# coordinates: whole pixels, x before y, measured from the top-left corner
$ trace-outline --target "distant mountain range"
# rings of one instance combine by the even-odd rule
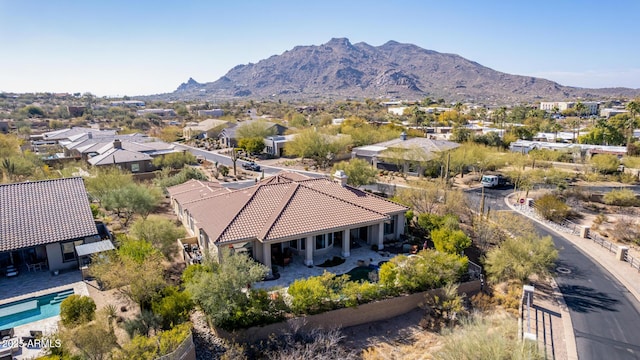
[[[591,89],[563,86],[555,82],[539,78],[507,74],[489,68],[454,54],[447,54],[421,48],[415,45],[390,41],[380,46],[372,46],[363,42],[352,44],[345,38],[334,38],[325,44],[317,46],[298,46],[279,55],[274,55],[255,64],[239,65],[233,68],[223,77],[211,83],[199,83],[192,79],[182,84],[172,93],[154,96],[167,100],[174,99],[187,100],[191,99],[216,100],[235,98],[259,99],[270,98],[309,100],[319,100],[357,98],[421,99],[425,97],[443,98],[449,101],[471,101],[487,103],[510,103],[574,99],[578,98],[598,100],[619,97],[636,97],[640,95],[640,89],[616,88]]]

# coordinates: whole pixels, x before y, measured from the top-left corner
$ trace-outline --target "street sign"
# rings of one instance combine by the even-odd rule
[[[519,201],[520,204],[524,204],[525,200],[524,198],[521,198]]]

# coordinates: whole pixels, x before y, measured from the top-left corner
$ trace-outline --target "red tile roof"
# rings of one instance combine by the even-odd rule
[[[334,230],[347,227],[357,227],[381,222],[393,215],[405,212],[408,208],[372,194],[348,186],[344,187],[325,178],[313,179],[303,175],[291,173],[281,173],[249,188],[215,195],[185,203],[181,203],[183,207],[194,219],[198,227],[203,229],[213,242],[229,242],[256,239],[263,241],[275,240]],[[174,187],[169,190],[177,200],[178,190]]]

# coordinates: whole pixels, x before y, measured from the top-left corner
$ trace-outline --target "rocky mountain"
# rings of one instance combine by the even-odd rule
[[[273,98],[312,100],[355,98],[377,98],[420,99],[425,97],[442,98],[452,101],[474,101],[488,103],[514,103],[528,101],[575,99],[601,99],[615,97],[634,97],[640,95],[640,90],[622,88],[588,89],[563,86],[555,82],[539,78],[507,74],[489,68],[454,54],[447,54],[421,48],[415,45],[390,41],[378,47],[363,43],[351,44],[347,38],[334,38],[325,44],[317,46],[298,46],[279,55],[274,55],[255,64],[239,65],[231,69],[226,75],[212,83],[199,83],[190,78],[188,82],[181,84],[175,92],[163,95],[167,99],[200,99],[213,100],[233,98],[250,98],[254,99]]]

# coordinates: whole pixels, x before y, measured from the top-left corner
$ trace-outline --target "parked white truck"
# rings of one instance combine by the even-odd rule
[[[508,185],[508,179],[504,177],[501,175],[483,175],[481,182],[482,186],[486,188],[493,188],[500,187]]]

